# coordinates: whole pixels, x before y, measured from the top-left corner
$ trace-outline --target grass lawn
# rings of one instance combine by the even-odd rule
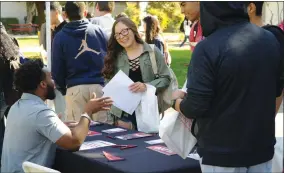
[[[35,47],[39,47],[39,42],[38,38],[17,38],[20,48],[24,50],[26,48]],[[41,56],[40,55],[40,52],[23,52],[24,56],[28,58],[32,58]]]
[[[37,47],[39,46],[39,42],[38,38],[17,38],[19,44],[21,48],[32,47]]]
[[[185,49],[173,48],[171,49],[170,47],[170,52],[172,59],[171,67],[174,72],[175,73],[178,80],[179,86],[181,89],[185,81],[187,74],[188,66],[185,64],[189,64],[191,57],[191,53],[189,49]]]

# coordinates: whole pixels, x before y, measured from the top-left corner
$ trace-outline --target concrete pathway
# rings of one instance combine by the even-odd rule
[[[29,38],[33,39],[38,38],[38,35],[12,35],[10,36],[17,38],[15,39],[20,38],[25,38],[29,39]]]
[[[41,50],[39,46],[33,46],[35,47],[30,47],[20,48],[20,49],[22,53],[26,52],[35,53],[40,53]]]

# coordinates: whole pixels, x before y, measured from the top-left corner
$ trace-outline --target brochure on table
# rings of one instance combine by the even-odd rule
[[[84,142],[81,146],[79,150],[86,150],[100,148],[110,146],[116,145],[116,144],[105,141],[99,140],[94,140],[96,141],[92,141]]]
[[[138,139],[139,138],[149,137],[154,136],[152,134],[148,134],[140,132],[139,133],[129,134],[120,136],[116,136],[116,138],[124,140]]]

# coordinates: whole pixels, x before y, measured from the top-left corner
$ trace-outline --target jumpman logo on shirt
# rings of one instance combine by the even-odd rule
[[[87,51],[90,51],[98,55],[99,54],[101,53],[99,52],[98,52],[88,47],[87,42],[87,32],[85,32],[85,38],[83,41],[82,39],[82,43],[79,49],[78,49],[79,51],[82,47],[82,49],[77,55],[75,58],[76,60],[83,52]]]

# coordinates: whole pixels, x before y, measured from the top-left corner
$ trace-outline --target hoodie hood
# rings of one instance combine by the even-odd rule
[[[244,22],[248,22],[249,18],[245,7],[245,3],[243,2],[216,2],[202,1],[204,2],[200,2],[200,20],[202,28],[203,34],[203,36],[207,37],[208,36],[217,30],[231,25]]]
[[[82,37],[85,33],[87,29],[89,22],[87,19],[81,19],[83,20],[72,21],[66,24],[62,30],[64,32],[70,35],[78,37]]]

